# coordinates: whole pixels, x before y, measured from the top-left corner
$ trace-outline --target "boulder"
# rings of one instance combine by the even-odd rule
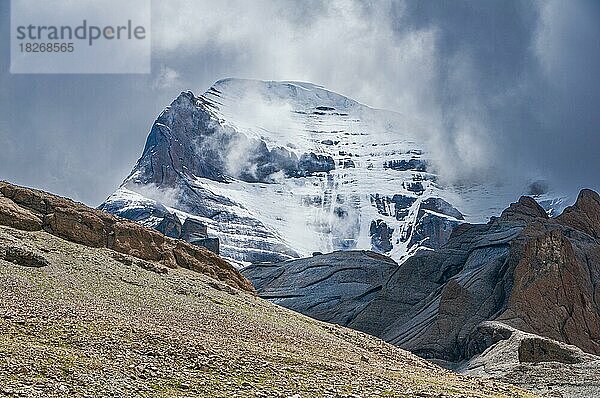
[[[208,238],[195,239],[189,242],[194,245],[203,247],[207,249],[216,254],[219,254],[220,248],[220,242],[218,238],[214,237],[206,237]]]
[[[43,255],[32,250],[27,248],[14,246],[10,246],[0,251],[0,258],[4,259],[5,261],[12,262],[20,266],[38,268],[44,267],[50,265],[50,263]]]
[[[566,348],[554,341],[537,337],[529,337],[521,340],[518,350],[518,354],[519,362],[531,362],[535,363],[546,362],[555,362],[573,364],[583,362],[583,358],[574,355],[573,351]]]

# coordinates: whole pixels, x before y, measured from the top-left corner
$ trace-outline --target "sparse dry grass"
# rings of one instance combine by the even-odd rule
[[[30,233],[0,227],[0,246],[28,247],[44,255],[52,265],[40,268],[26,268],[0,259],[0,395],[42,397],[66,396],[97,397],[418,397],[527,397],[531,395],[507,385],[453,374],[373,337],[345,328],[316,321],[214,282],[203,275],[181,269],[160,274],[116,261],[111,250],[90,248],[70,243],[42,232]]]

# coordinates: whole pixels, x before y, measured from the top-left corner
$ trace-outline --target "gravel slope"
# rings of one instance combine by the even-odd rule
[[[26,232],[0,226],[0,396],[51,397],[307,397],[527,397],[532,396],[501,383],[453,374],[373,337],[341,327],[319,322],[277,306],[187,269],[172,269],[105,249],[95,249],[71,243],[43,232]]]

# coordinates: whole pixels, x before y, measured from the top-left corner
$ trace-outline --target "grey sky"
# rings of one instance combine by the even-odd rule
[[[220,78],[231,77],[311,81],[370,105],[390,109],[422,119],[433,133],[431,139],[443,157],[447,177],[455,180],[485,178],[516,179],[545,174],[554,186],[571,190],[584,186],[599,189],[600,99],[600,6],[594,1],[361,1],[173,1],[152,3],[153,75],[9,75],[9,1],[0,2],[0,105],[0,178],[41,188],[97,205],[120,184],[139,156],[153,119],[180,91],[189,89],[199,94]]]

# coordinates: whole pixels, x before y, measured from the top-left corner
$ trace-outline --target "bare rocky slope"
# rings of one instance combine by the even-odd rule
[[[564,388],[572,385],[592,387],[593,394],[580,389],[582,396],[597,396],[600,392],[600,374],[597,370],[600,351],[600,197],[594,191],[582,190],[575,204],[553,219],[532,198],[524,197],[486,224],[463,224],[454,230],[447,244],[438,250],[420,252],[400,265],[390,265],[390,261],[371,258],[367,268],[363,266],[368,255],[362,252],[336,253],[275,264],[255,264],[242,271],[255,285],[260,295],[305,314],[367,332],[424,357],[468,371],[478,367],[467,362],[498,366],[490,358],[502,358],[490,353],[512,351],[518,359],[509,373],[521,369],[523,384],[548,392],[547,385],[558,384],[568,396],[574,396]],[[550,378],[527,379],[527,363],[559,363],[561,371],[555,370]],[[513,338],[514,345],[500,343],[523,333],[539,338]],[[574,372],[575,365],[586,378],[566,377]],[[572,353],[578,349],[589,354],[583,358]],[[370,278],[358,277],[370,269]],[[346,261],[338,261],[342,254]]]
[[[176,251],[179,243],[158,236],[140,227],[42,192],[1,184],[0,222],[6,226],[0,226],[0,396],[15,397],[314,397],[527,397],[531,395],[506,384],[452,373],[367,334],[314,320],[256,297],[242,278],[208,251],[201,250],[175,268],[167,255]],[[164,257],[149,258],[149,253],[161,253]]]

